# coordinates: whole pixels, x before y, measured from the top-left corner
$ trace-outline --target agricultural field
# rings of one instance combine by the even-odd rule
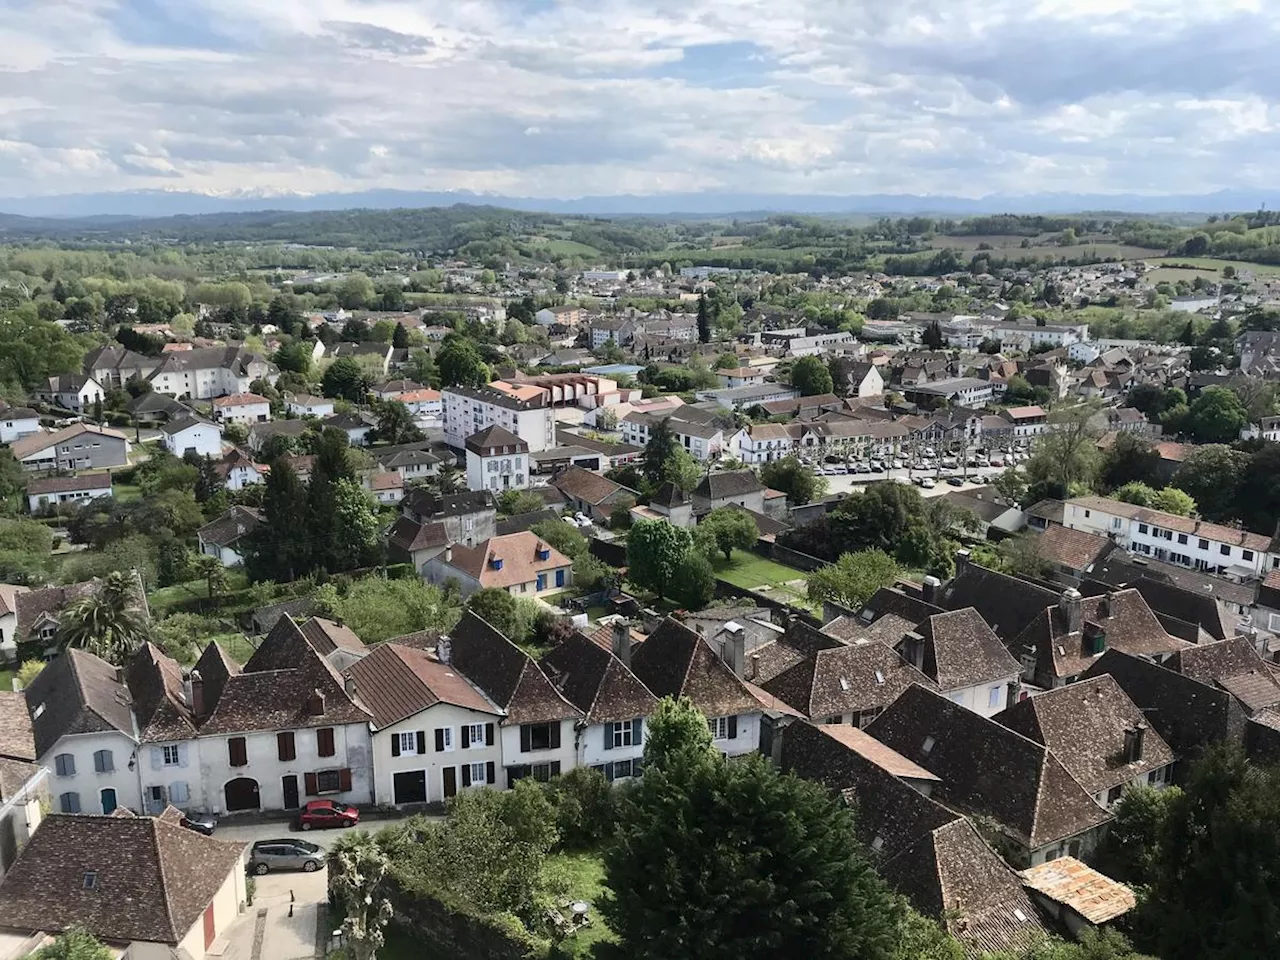
[[[1260,277],[1280,277],[1280,265],[1271,265],[1215,258],[1179,256],[1157,257],[1146,256],[1140,258],[1156,269],[1147,275],[1154,283],[1165,282],[1175,283],[1179,280],[1193,281],[1197,276],[1210,280],[1220,280],[1222,269],[1227,266],[1233,266],[1238,273]]]
[[[1056,243],[1057,234],[1043,234],[1032,238],[1010,235],[934,236],[930,241],[930,246],[938,249],[949,248],[969,253],[988,252],[1012,257],[1029,256],[1046,259],[1079,259],[1083,257],[1095,256],[1100,260],[1121,258],[1130,259],[1142,258],[1158,251],[1117,243],[1109,235],[1100,235],[1092,240],[1087,238],[1081,243],[1064,247]],[[1024,239],[1029,239],[1032,245],[1028,248],[1021,247]],[[979,247],[984,244],[993,249],[980,251]]]

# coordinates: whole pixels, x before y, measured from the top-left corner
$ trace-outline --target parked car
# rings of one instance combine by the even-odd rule
[[[920,482],[920,486],[924,489],[934,489],[936,486],[936,482],[934,478],[930,477],[923,477]]]
[[[298,828],[302,830],[351,827],[357,824],[360,818],[358,809],[350,805],[330,800],[321,799],[308,801],[301,810],[298,817]]]
[[[580,527],[588,527],[592,525],[592,520],[584,514],[578,511],[575,515],[575,519]]]
[[[959,476],[951,476],[946,481],[949,485],[957,487],[963,486],[964,480]]]
[[[249,872],[256,875],[264,875],[274,870],[301,870],[305,872],[316,872],[324,863],[324,852],[319,845],[300,839],[289,838],[259,841],[253,844],[248,864]]]
[[[216,828],[217,824],[216,818],[208,815],[192,813],[184,813],[178,824],[183,827],[206,836],[211,836]]]

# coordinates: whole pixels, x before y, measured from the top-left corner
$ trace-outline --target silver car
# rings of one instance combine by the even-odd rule
[[[314,872],[323,865],[325,855],[321,847],[305,840],[289,838],[283,839],[258,841],[253,844],[248,865],[249,872],[258,875],[263,875],[275,870],[301,870],[305,872]]]

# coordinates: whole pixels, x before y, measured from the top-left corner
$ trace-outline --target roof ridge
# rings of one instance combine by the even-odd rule
[[[149,817],[144,819],[149,821],[147,828],[150,831],[154,848],[161,890],[163,897],[165,914],[169,932],[174,942],[180,942],[181,935],[177,928],[176,912],[174,907],[167,880],[165,856],[161,846],[158,818]]]

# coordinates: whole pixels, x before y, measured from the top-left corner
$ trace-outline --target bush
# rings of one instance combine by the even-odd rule
[[[600,772],[587,767],[575,767],[547,786],[555,808],[562,846],[569,849],[582,850],[598,848],[612,833],[616,817],[616,797],[614,789]]]

